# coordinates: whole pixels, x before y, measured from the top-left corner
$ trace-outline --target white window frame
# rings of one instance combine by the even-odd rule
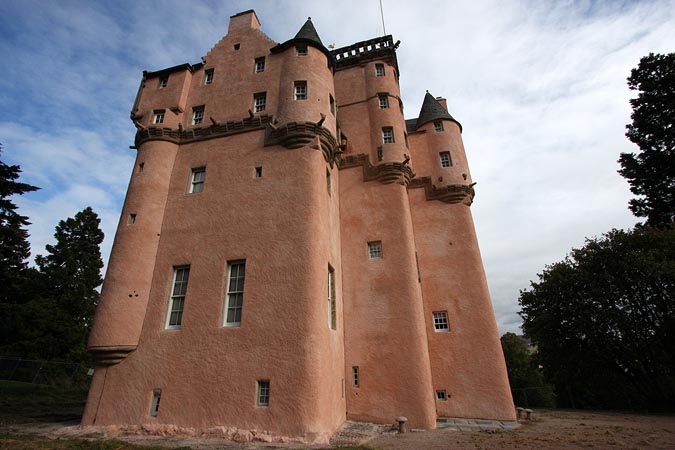
[[[171,287],[171,292],[169,300],[169,304],[165,329],[181,329],[182,325],[182,317],[185,307],[185,303],[188,286],[190,267],[190,265],[174,267],[173,281]],[[174,313],[176,314],[175,320],[171,320]],[[177,279],[180,273],[181,279]]]
[[[391,144],[395,143],[394,136],[394,132],[392,127],[385,127],[383,128],[382,129],[382,140],[383,144]]]
[[[335,272],[332,266],[329,263],[328,268],[328,290],[327,294],[328,298],[328,325],[331,330],[337,330],[337,313],[336,300],[335,277]]]
[[[214,69],[213,68],[205,70],[204,80],[204,84],[207,85],[212,84],[214,79]]]
[[[382,245],[381,241],[370,241],[372,242],[368,242],[368,258],[371,259],[382,259],[383,256],[382,251]]]
[[[264,112],[266,108],[266,92],[262,92],[260,93],[256,93],[253,97],[253,101],[254,113]]]
[[[189,193],[199,193],[203,192],[205,183],[205,178],[206,166],[196,167],[191,169],[191,173],[190,186]]]
[[[448,399],[446,390],[436,390],[436,400],[439,401],[447,401]]]
[[[257,380],[256,405],[260,407],[268,407],[270,403],[270,380]]]
[[[452,166],[452,162],[449,151],[444,151],[446,152],[440,152],[439,155],[439,159],[441,168],[448,168]]]
[[[444,129],[442,121],[434,121],[434,131],[438,133],[440,133],[444,131]]]
[[[260,73],[265,71],[265,56],[261,57],[255,58],[254,63],[254,72],[256,73]]]
[[[359,370],[359,366],[352,366],[352,386],[359,389],[360,385]]]
[[[203,105],[198,107],[194,107],[193,110],[192,121],[192,125],[198,125],[202,123],[203,123],[205,109]]]
[[[308,100],[308,94],[307,81],[301,80],[303,81],[294,81],[294,100]]]
[[[149,412],[151,417],[157,417],[161,399],[161,389],[154,389],[152,393],[151,407]]]
[[[380,95],[378,96],[379,108],[382,109],[388,109],[389,107],[389,103],[387,95]]]
[[[153,124],[160,124],[164,122],[165,116],[165,110],[156,110],[155,112],[154,110]]]
[[[448,315],[447,311],[433,311],[433,320],[434,328],[435,332],[449,332],[450,330],[449,324]]]
[[[242,318],[244,293],[246,260],[228,261],[228,273],[226,289],[226,298],[223,316],[223,327],[240,327]],[[236,273],[233,278],[233,272],[236,267]],[[230,310],[234,314],[230,319]]]
[[[384,77],[385,75],[385,71],[384,64],[376,64],[375,67],[375,72],[377,77]]]

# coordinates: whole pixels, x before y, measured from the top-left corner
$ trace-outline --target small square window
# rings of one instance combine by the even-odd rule
[[[165,115],[165,111],[163,110],[157,110],[155,111],[154,112],[153,123],[156,124],[160,124],[164,122]]]
[[[368,255],[369,259],[381,259],[382,257],[382,246],[381,241],[376,241],[372,242],[368,242]]]
[[[388,97],[385,95],[380,95],[379,98],[379,106],[381,109],[385,109],[389,108],[389,106]]]
[[[434,131],[439,133],[444,131],[443,124],[441,121],[435,121],[434,124]]]
[[[165,88],[168,84],[168,77],[161,77],[159,80],[159,88]]]
[[[192,125],[197,125],[202,123],[203,122],[204,114],[204,106],[199,106],[201,107],[197,107],[193,108]]]
[[[352,379],[353,387],[357,387],[358,388],[360,384],[359,375],[359,367],[357,366],[353,366],[352,369]]]
[[[269,380],[257,380],[257,406],[269,406],[270,398],[270,384]]]
[[[378,77],[382,77],[385,76],[385,69],[383,64],[376,64],[375,67],[376,76]]]
[[[295,81],[294,84],[294,99],[297,100],[307,100],[307,82],[305,81]]]
[[[449,331],[448,315],[446,311],[438,311],[433,313],[434,327],[436,332],[445,332]]]
[[[261,178],[263,174],[263,167],[261,166],[257,166],[259,167],[255,167],[255,178]]]
[[[447,401],[447,395],[445,390],[437,390],[436,393],[436,399],[439,401]]]
[[[256,113],[265,111],[266,105],[266,92],[261,92],[263,93],[258,93],[254,94],[254,112]]]
[[[263,72],[265,69],[265,57],[259,57],[254,60],[254,71],[257,73]]]
[[[296,54],[299,56],[305,56],[308,54],[308,50],[307,45],[296,45]]]
[[[205,173],[206,167],[200,167],[192,169],[191,178],[190,193],[198,193],[203,192],[205,180]]]
[[[389,127],[385,127],[387,128],[382,128],[382,133],[383,143],[386,144],[393,144],[394,142],[394,137],[393,128]]]
[[[451,160],[450,153],[448,152],[443,152],[439,153],[440,163],[440,164],[442,168],[448,168],[452,166],[452,162]]]
[[[204,84],[207,85],[213,83],[214,75],[214,69],[208,69],[205,71],[204,80]]]
[[[238,51],[240,48],[240,43],[238,43],[234,44],[234,47],[233,47],[235,51]]]
[[[138,173],[142,173],[144,170],[144,162],[138,164]]]
[[[137,214],[133,213],[129,215],[128,223],[129,225],[133,225],[135,223],[136,219],[136,215]]]
[[[150,416],[153,417],[157,417],[161,398],[161,389],[154,389],[153,392],[150,411]]]

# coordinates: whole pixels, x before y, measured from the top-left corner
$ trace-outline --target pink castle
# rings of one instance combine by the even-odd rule
[[[397,416],[407,416],[409,428],[433,429],[439,417],[516,420],[508,380],[470,208],[475,194],[458,122],[448,112],[445,100],[427,93],[418,118],[404,120],[395,43],[390,35],[328,51],[309,19],[295,37],[279,45],[263,33],[254,10],[231,16],[228,34],[200,62],[144,73],[131,116],[138,129],[135,140],[137,154],[89,344],[96,366],[83,421],[84,425],[125,425],[166,424],[203,430],[224,426],[323,443],[348,420],[393,423]]]

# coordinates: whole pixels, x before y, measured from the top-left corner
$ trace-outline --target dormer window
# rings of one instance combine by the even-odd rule
[[[204,82],[205,85],[211,84],[213,82],[214,76],[214,69],[209,69],[205,71]]]
[[[165,88],[168,84],[168,77],[161,77],[159,80],[159,88]]]
[[[306,44],[300,44],[296,45],[296,52],[297,56],[306,56],[308,53],[308,49]]]

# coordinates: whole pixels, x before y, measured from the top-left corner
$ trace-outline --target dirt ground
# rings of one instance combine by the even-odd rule
[[[612,412],[592,412],[576,410],[534,410],[533,420],[524,423],[517,430],[494,432],[476,432],[440,430],[413,432],[400,435],[391,433],[376,435],[362,446],[354,448],[432,450],[473,449],[477,450],[498,449],[594,449],[675,450],[675,416],[636,414]],[[0,448],[52,448],[48,445],[44,447],[10,445],[11,436],[28,434],[42,436],[42,440],[85,438],[96,440],[105,439],[102,435],[77,436],[69,432],[78,424],[82,409],[82,403],[39,404],[0,402]],[[238,444],[220,439],[197,437],[167,437],[136,435],[110,436],[127,443],[175,448],[179,447],[200,450],[246,450],[278,448],[294,449],[303,448],[297,444],[284,445],[258,442],[254,443]],[[89,448],[86,442],[79,448]],[[326,450],[331,447],[312,447]]]

